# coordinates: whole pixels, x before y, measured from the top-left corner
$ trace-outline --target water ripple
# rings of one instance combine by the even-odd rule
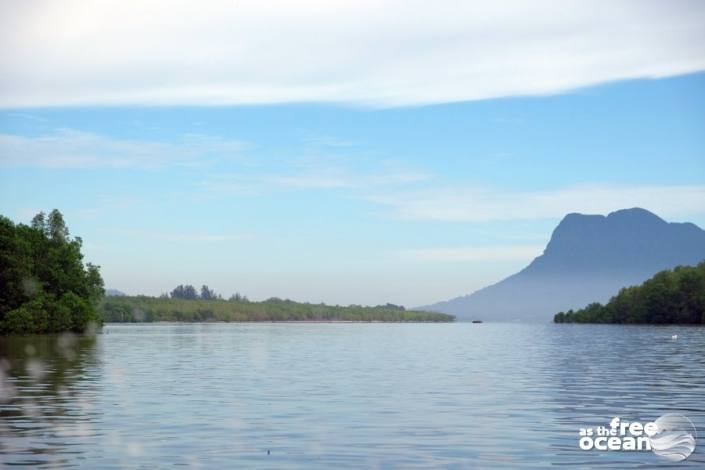
[[[156,324],[148,325],[108,325],[97,338],[57,337],[0,337],[0,464],[34,467],[153,468],[175,465],[202,468],[454,467],[459,468],[540,468],[567,466],[618,468],[643,468],[676,465],[651,452],[581,451],[578,446],[579,428],[606,425],[616,415],[627,421],[652,421],[669,411],[691,418],[699,436],[705,435],[705,328],[684,327],[488,324]],[[703,468],[705,455],[698,447],[678,468]]]

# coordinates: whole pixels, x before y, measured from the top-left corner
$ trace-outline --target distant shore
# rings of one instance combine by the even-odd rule
[[[455,316],[446,314],[433,312],[408,310],[398,306],[388,305],[369,307],[354,305],[346,306],[304,303],[274,298],[259,302],[243,300],[205,299],[185,299],[161,297],[135,296],[104,297],[99,306],[99,311],[104,322],[115,323],[176,322],[246,322],[259,323],[263,322],[318,323],[395,323],[410,322],[427,323],[455,321]]]
[[[606,304],[594,303],[576,311],[560,312],[555,315],[553,323],[627,324],[680,325],[694,325],[705,324],[705,261],[695,266],[679,266],[671,270],[660,271],[641,285],[624,288]]]
[[[252,324],[324,324],[328,323],[343,324],[383,324],[406,323],[412,324],[427,323],[471,323],[469,322],[444,321],[403,320],[399,321],[391,320],[248,320],[228,321],[222,320],[200,321],[178,321],[161,320],[157,321],[147,321],[111,322],[106,321],[103,326],[120,325],[133,325],[156,324],[193,324],[197,323],[206,324],[229,324],[233,323]]]

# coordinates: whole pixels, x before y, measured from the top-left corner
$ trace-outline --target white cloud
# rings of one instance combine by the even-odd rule
[[[47,134],[31,137],[9,134],[0,134],[0,165],[13,166],[59,168],[141,168],[152,169],[170,165],[198,165],[208,163],[214,158],[231,157],[238,154],[245,146],[242,142],[215,137],[194,134],[186,135],[172,143],[139,140],[119,139],[71,129],[59,129]]]
[[[568,213],[575,212],[598,214],[605,214],[615,210],[633,207],[642,207],[664,217],[683,217],[705,214],[705,185],[657,186],[580,185],[571,187],[536,191],[506,191],[495,189],[470,190],[458,188],[433,189],[421,191],[401,191],[381,193],[368,198],[372,201],[390,208],[392,216],[400,219],[463,222],[475,222],[499,220],[523,220],[561,218]]]
[[[529,261],[543,253],[543,246],[523,245],[508,245],[506,246],[476,246],[421,248],[417,249],[403,250],[395,253],[401,258],[422,261],[442,262],[499,261]]]
[[[432,2],[413,0],[303,1],[211,0],[207,2],[146,0],[58,1],[27,0],[0,3],[0,107],[105,104],[188,104],[211,105],[308,101],[345,102],[391,106],[482,99],[502,96],[548,94],[618,79],[671,76],[705,69],[705,1],[613,0],[466,2],[449,0]]]

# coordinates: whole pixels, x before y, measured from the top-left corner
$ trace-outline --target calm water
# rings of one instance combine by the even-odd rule
[[[202,468],[460,467],[485,468],[547,467],[573,465],[616,468],[645,468],[660,465],[682,468],[705,467],[705,328],[494,324],[459,324],[185,324],[107,325],[97,338],[47,337],[0,337],[0,465],[101,468],[149,468],[179,466]],[[687,415],[698,427],[700,448],[685,462],[669,464],[651,452],[586,452],[578,449],[578,428],[605,425],[616,415],[625,420],[651,421],[667,411]]]

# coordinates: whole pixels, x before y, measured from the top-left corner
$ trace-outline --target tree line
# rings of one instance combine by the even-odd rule
[[[68,331],[83,332],[91,325],[99,325],[101,320],[97,310],[97,305],[104,293],[103,283],[98,266],[83,262],[82,241],[80,237],[71,238],[62,214],[54,208],[48,215],[43,212],[38,213],[32,220],[30,225],[16,224],[6,217],[0,215],[0,333],[51,333]]]
[[[237,292],[227,300],[204,284],[199,291],[191,284],[182,284],[160,297],[133,296],[105,297],[104,285],[98,266],[83,262],[81,237],[71,237],[62,214],[54,208],[48,215],[42,211],[34,217],[29,225],[16,224],[6,217],[0,215],[0,334],[53,333],[69,331],[84,332],[93,325],[99,326],[103,321],[118,322],[151,321],[408,321],[446,322],[454,320],[454,316],[430,312],[406,311],[402,306],[388,304],[375,307],[347,306],[301,303],[274,297],[261,302],[253,302]]]
[[[200,292],[192,285],[188,284],[180,284],[171,291],[172,292],[162,294],[159,298],[165,298],[189,300],[223,300],[222,296],[206,285],[202,285]],[[227,300],[232,301],[248,301],[247,297],[238,293],[235,293]]]
[[[639,286],[633,286],[624,288],[606,304],[593,303],[577,311],[560,312],[554,316],[554,323],[606,323],[629,324],[705,324],[705,261],[695,266],[679,266],[672,270],[661,271]]]
[[[118,297],[107,297],[100,303],[100,310],[105,322],[130,322],[183,321],[190,322],[213,321],[235,322],[240,321],[374,321],[397,322],[447,322],[454,321],[454,316],[438,313],[406,310],[402,307],[390,304],[374,307],[366,307],[355,305],[346,306],[302,303],[284,299],[273,298],[260,302],[256,302],[245,299],[188,299],[169,297],[122,296]]]

